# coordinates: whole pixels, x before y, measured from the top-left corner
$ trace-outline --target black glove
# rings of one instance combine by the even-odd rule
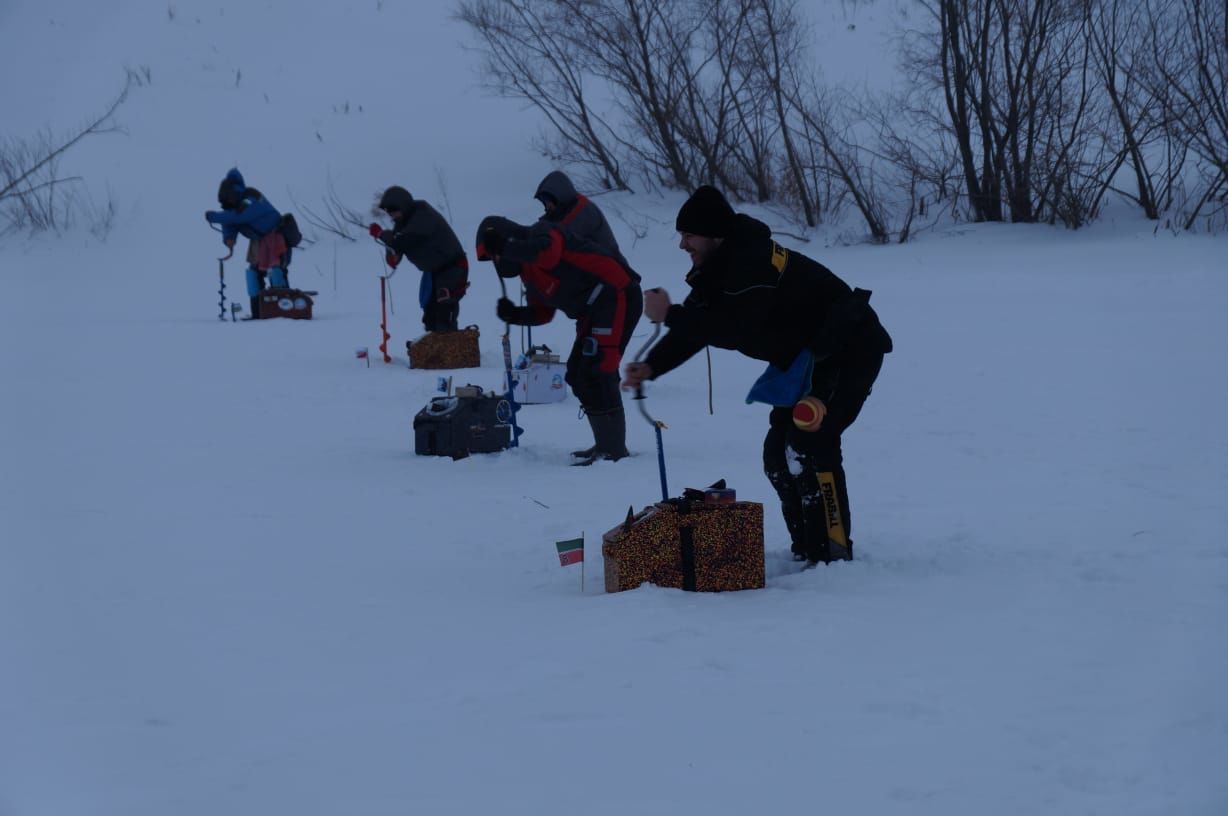
[[[520,325],[524,325],[527,323],[525,314],[528,310],[523,307],[518,307],[509,298],[503,297],[498,300],[496,312],[499,319],[506,323]]]
[[[486,229],[483,235],[483,242],[487,255],[492,258],[502,254],[502,250],[506,242],[506,240],[502,234],[492,227]]]

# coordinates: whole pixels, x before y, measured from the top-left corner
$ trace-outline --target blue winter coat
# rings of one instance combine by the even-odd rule
[[[224,241],[232,242],[239,233],[250,240],[258,240],[274,230],[278,225],[281,216],[277,209],[257,190],[246,186],[241,175],[237,169],[231,169],[227,175],[227,179],[237,182],[237,187],[242,191],[239,205],[235,209],[206,212],[206,218],[209,223],[221,225]]]

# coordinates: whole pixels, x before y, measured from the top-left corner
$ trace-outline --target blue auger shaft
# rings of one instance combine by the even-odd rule
[[[507,382],[506,399],[509,405],[512,427],[512,436],[511,447],[518,447],[518,441],[523,431],[519,426],[516,417],[519,410],[519,406],[515,399],[515,391],[516,381],[513,377],[511,360],[510,323],[505,323],[505,331],[502,338],[502,346]],[[502,277],[498,277],[503,297],[506,298],[506,286]]]
[[[669,497],[663,446],[662,430],[664,423],[652,417],[646,409],[644,389],[642,383],[637,385],[634,398],[638,403],[639,410],[644,417],[654,427],[657,448],[659,471],[662,495],[662,501],[668,501]],[[660,332],[661,323],[655,323],[652,335],[640,350],[633,361],[637,363],[641,361],[645,353],[655,342]]]

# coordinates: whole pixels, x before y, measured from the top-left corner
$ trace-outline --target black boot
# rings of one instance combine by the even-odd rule
[[[767,477],[779,496],[781,503],[782,513],[790,536],[792,557],[794,561],[808,561],[805,540],[805,531],[802,498],[799,492],[796,478],[787,470],[766,472]]]
[[[617,461],[630,455],[625,444],[625,413],[620,407],[610,412],[597,414],[588,413],[588,417],[594,434],[595,444],[590,455],[582,458],[577,457],[572,465],[583,466],[590,465],[599,460]]]
[[[843,482],[844,476],[843,469],[839,467],[826,471],[817,471],[805,466],[802,473],[798,478],[802,497],[802,510],[807,561],[813,564],[820,562],[829,563],[834,560],[852,560],[852,541],[850,537],[851,521]]]
[[[254,296],[250,298],[250,315],[249,319],[260,319],[260,296]]]
[[[597,444],[595,444],[586,449],[571,451],[570,454],[573,460],[573,464],[591,464],[595,459],[597,455]],[[592,430],[595,440],[597,437],[596,425],[594,422],[594,417],[586,412],[586,418]]]

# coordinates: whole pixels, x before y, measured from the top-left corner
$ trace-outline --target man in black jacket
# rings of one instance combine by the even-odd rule
[[[669,372],[708,345],[735,350],[770,364],[747,398],[772,404],[764,447],[764,471],[780,497],[795,559],[813,563],[852,558],[851,521],[841,448],[841,434],[856,418],[893,343],[869,303],[869,291],[851,288],[821,264],[775,243],[766,224],[734,211],[718,189],[706,186],[697,189],[679,211],[675,226],[681,234],[680,248],[689,253],[693,266],[686,279],[692,290],[682,304],[671,304],[667,293],[656,288],[645,293],[645,314],[654,322],[664,322],[669,330],[642,363],[627,365],[623,385],[629,388]],[[797,467],[790,468],[789,453],[795,457]]]
[[[368,233],[387,248],[387,261],[394,269],[404,256],[422,272],[419,293],[419,303],[423,310],[423,324],[428,332],[458,329],[459,302],[468,288],[468,262],[459,240],[444,218],[427,202],[414,199],[404,187],[391,186],[383,194],[378,205],[392,220],[394,229],[384,230],[379,224],[371,223]]]
[[[623,353],[642,314],[643,300],[639,275],[620,259],[566,230],[541,222],[528,228],[498,216],[489,216],[479,226],[476,251],[478,260],[493,260],[498,274],[505,279],[519,277],[526,291],[527,306],[516,306],[508,297],[498,300],[497,316],[512,325],[545,325],[559,309],[576,322],[576,338],[567,361],[565,379],[579,400],[593,432],[594,446],[571,454],[575,465],[589,465],[600,459],[616,461],[629,455],[625,444],[626,428],[618,372]]]

